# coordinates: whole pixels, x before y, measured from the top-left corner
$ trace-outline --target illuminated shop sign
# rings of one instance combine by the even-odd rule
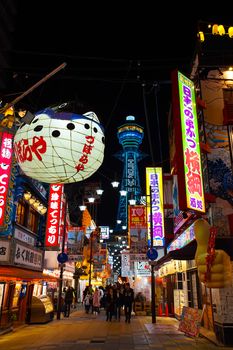
[[[149,245],[150,247],[151,227],[151,222],[150,218],[152,214],[153,238],[153,246],[164,246],[164,221],[163,198],[163,187],[162,168],[146,168],[146,184],[147,206],[147,216],[148,238]]]
[[[194,226],[194,224],[193,224],[183,232],[173,241],[171,243],[167,248],[167,252],[173,251],[174,250],[180,249],[185,246],[189,243],[195,239]]]
[[[46,233],[45,244],[46,247],[58,247],[58,241],[61,211],[61,203],[64,185],[60,184],[54,184],[50,186],[49,199],[49,203],[47,217]]]
[[[201,212],[205,212],[205,207],[203,183],[202,170],[200,147],[199,141],[198,122],[196,108],[195,94],[194,83],[178,71],[178,73],[179,100],[182,137],[183,150],[184,170],[184,176],[186,195],[187,208]]]
[[[7,204],[7,199],[9,184],[11,173],[11,167],[13,152],[13,136],[11,133],[5,132],[1,132],[0,135],[1,139],[0,154],[0,226],[4,226],[5,211]]]

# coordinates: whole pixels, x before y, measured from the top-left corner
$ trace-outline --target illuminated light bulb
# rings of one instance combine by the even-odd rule
[[[39,205],[41,204],[39,200],[37,200],[33,203],[33,207],[37,209],[38,209]]]
[[[43,215],[47,212],[47,208],[45,206],[44,208],[40,210],[41,214]]]
[[[40,212],[44,207],[41,203],[40,203],[37,208]]]
[[[114,181],[111,183],[114,188],[117,188],[119,186],[119,182],[118,181]]]
[[[35,197],[31,197],[29,200],[29,204],[31,205],[34,204],[35,200],[36,201]]]
[[[229,27],[228,32],[229,37],[232,38],[233,38],[233,27]]]
[[[30,192],[25,192],[24,195],[25,200],[27,200],[28,201],[31,197],[32,196]]]
[[[127,192],[128,191],[122,190],[119,191],[121,196],[126,196]]]
[[[199,36],[200,41],[203,42],[204,42],[205,39],[204,34],[204,33],[200,31],[198,34]]]
[[[219,25],[218,27],[218,31],[219,35],[222,35],[220,36],[225,35],[225,29],[223,25]]]
[[[218,31],[218,26],[219,28],[218,24],[214,24],[212,27],[212,34],[214,35],[218,35],[219,34]]]
[[[97,195],[102,195],[104,191],[103,189],[97,189],[96,191]]]
[[[82,212],[83,211],[86,209],[86,206],[84,205],[80,205],[79,208]]]

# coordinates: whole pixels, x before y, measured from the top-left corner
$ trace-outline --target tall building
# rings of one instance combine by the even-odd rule
[[[138,162],[146,156],[139,150],[139,148],[142,142],[144,136],[144,132],[142,127],[135,123],[135,116],[126,116],[126,123],[118,127],[118,134],[117,134],[119,142],[123,149],[122,151],[118,152],[115,156],[124,163],[121,182],[119,203],[118,205],[117,222],[115,230],[119,231],[127,228],[127,221],[128,201],[131,199],[139,200],[141,193],[140,179],[139,177]]]

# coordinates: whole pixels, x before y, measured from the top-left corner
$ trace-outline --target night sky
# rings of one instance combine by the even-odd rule
[[[197,24],[200,19],[214,23],[217,17],[212,15],[203,17],[203,13],[193,13],[194,9],[187,9],[187,15],[181,16],[179,10],[167,9],[158,11],[154,9],[155,3],[139,6],[134,2],[130,5],[110,2],[108,6],[103,6],[86,3],[86,8],[80,7],[79,2],[68,0],[64,2],[46,1],[27,1],[23,0],[18,2],[18,12],[16,16],[16,29],[13,33],[12,80],[10,94],[23,92],[65,61],[67,66],[22,101],[32,112],[48,106],[68,101],[74,101],[78,112],[92,110],[96,113],[105,129],[106,141],[105,159],[103,165],[89,180],[100,180],[105,190],[99,209],[98,225],[112,225],[116,218],[118,194],[111,189],[110,181],[117,176],[119,180],[124,165],[112,155],[121,149],[117,137],[117,127],[124,123],[126,115],[134,115],[137,123],[144,127],[145,135],[141,150],[149,155],[139,165],[143,192],[145,188],[145,166],[162,166],[165,173],[169,171],[169,162],[167,124],[167,118],[170,106],[171,92],[170,74],[172,70],[177,68],[185,74],[189,74],[196,43]],[[69,185],[70,192],[79,192],[80,184]]]

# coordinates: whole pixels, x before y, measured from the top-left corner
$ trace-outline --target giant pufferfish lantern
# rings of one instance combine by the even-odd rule
[[[35,114],[35,116],[29,124],[22,124],[17,131],[14,138],[14,148],[16,157],[19,165],[23,172],[28,176],[39,181],[47,183],[71,183],[81,181],[91,176],[101,165],[103,161],[105,149],[103,128],[100,123],[98,118],[94,112],[90,112],[80,115],[68,112],[55,112],[53,109],[47,108]]]

